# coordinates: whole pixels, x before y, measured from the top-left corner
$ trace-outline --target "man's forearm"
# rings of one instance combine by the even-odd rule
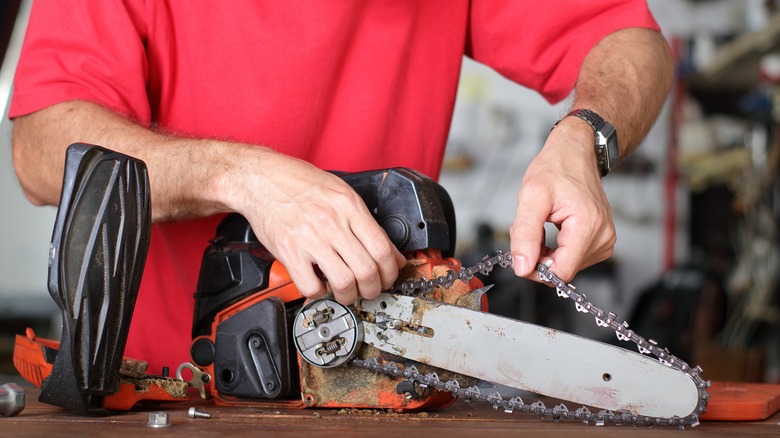
[[[207,140],[183,138],[154,132],[125,119],[106,109],[88,102],[72,101],[58,104],[30,115],[17,118],[14,123],[14,163],[22,188],[30,201],[39,205],[55,205],[59,202],[66,146],[78,142],[97,144],[144,160],[149,168],[153,207],[153,220],[160,221],[184,219],[204,216],[231,209],[227,204],[220,170],[225,168],[242,148],[253,148],[253,154],[272,153],[264,148]]]
[[[265,147],[204,139],[189,139],[155,132],[133,123],[99,106],[84,102],[66,102],[15,120],[14,163],[22,186],[30,200],[38,204],[56,204],[59,198],[66,146],[74,142],[95,143],[143,160],[147,163],[152,193],[152,213],[154,222],[200,217],[220,212],[239,212],[248,219],[258,239],[287,269],[298,290],[306,297],[322,296],[327,292],[318,272],[326,277],[337,300],[348,305],[359,295],[370,299],[393,284],[405,260],[370,213],[362,199],[345,181],[304,161],[283,155]]]
[[[617,128],[620,157],[626,156],[635,149],[647,133],[656,119],[671,86],[673,75],[672,61],[668,46],[664,38],[659,32],[638,28],[622,29],[607,36],[594,47],[584,60],[576,85],[573,108],[586,108],[595,111]]]

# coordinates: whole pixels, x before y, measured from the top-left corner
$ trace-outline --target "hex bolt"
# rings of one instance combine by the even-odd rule
[[[168,428],[171,424],[169,423],[168,414],[164,412],[151,412],[148,416],[148,420],[147,427],[154,428]]]
[[[198,411],[195,407],[191,407],[188,411],[188,416],[191,418],[202,418],[207,419],[211,418],[211,414],[206,412]]]
[[[0,415],[7,417],[12,417],[17,415],[25,408],[25,392],[20,386],[14,383],[9,383],[0,385]]]

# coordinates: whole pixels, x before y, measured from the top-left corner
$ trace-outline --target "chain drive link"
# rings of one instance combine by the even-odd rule
[[[657,426],[664,425],[677,426],[683,430],[687,424],[695,428],[699,423],[699,416],[705,412],[709,396],[707,389],[711,384],[701,377],[702,368],[692,367],[672,354],[652,339],[647,340],[629,328],[628,323],[620,320],[616,314],[602,310],[590,302],[584,293],[577,292],[574,286],[566,283],[549,270],[550,264],[538,264],[537,269],[540,280],[553,284],[559,297],[572,300],[577,311],[592,314],[597,326],[612,329],[619,340],[633,343],[641,354],[654,356],[663,364],[687,375],[694,383],[698,392],[698,404],[692,412],[684,417],[655,417],[636,415],[629,412],[604,410],[594,413],[584,406],[571,411],[563,404],[547,407],[540,401],[526,403],[519,397],[505,399],[496,391],[484,395],[477,386],[462,388],[457,380],[442,381],[435,373],[422,374],[413,366],[401,369],[393,362],[381,364],[374,358],[368,360],[354,359],[350,365],[391,376],[407,379],[411,382],[417,382],[420,387],[428,387],[447,392],[466,401],[476,401],[490,404],[496,409],[500,408],[509,414],[515,411],[539,415],[543,418],[550,418],[554,420],[577,420],[601,426],[607,423],[641,426]],[[487,276],[496,265],[506,269],[512,265],[511,254],[498,252],[494,257],[483,257],[481,262],[456,272],[450,271],[445,275],[432,279],[407,280],[386,291],[411,296],[426,296],[436,287],[448,288],[456,281],[469,282],[477,272]]]

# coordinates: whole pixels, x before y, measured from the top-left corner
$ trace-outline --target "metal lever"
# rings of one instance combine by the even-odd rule
[[[176,372],[176,378],[183,381],[183,371],[186,369],[192,373],[192,378],[187,381],[190,385],[198,389],[202,399],[206,399],[210,398],[205,385],[211,381],[211,376],[200,369],[191,363],[187,362],[180,364]]]

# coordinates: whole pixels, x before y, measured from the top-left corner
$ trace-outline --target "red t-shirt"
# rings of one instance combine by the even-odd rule
[[[90,100],[122,113],[144,125],[193,136],[234,140],[268,146],[326,169],[352,171],[395,166],[413,167],[437,179],[448,134],[463,54],[469,55],[518,83],[536,90],[553,103],[569,95],[585,54],[602,37],[625,26],[658,28],[643,1],[570,0],[566,1],[468,0],[297,2],[249,0],[214,1],[74,0],[35,0],[15,81],[10,117],[24,115],[66,100]],[[196,221],[153,225],[149,253],[125,355],[149,360],[153,374],[188,360],[193,300],[201,257],[219,219],[209,218]]]

